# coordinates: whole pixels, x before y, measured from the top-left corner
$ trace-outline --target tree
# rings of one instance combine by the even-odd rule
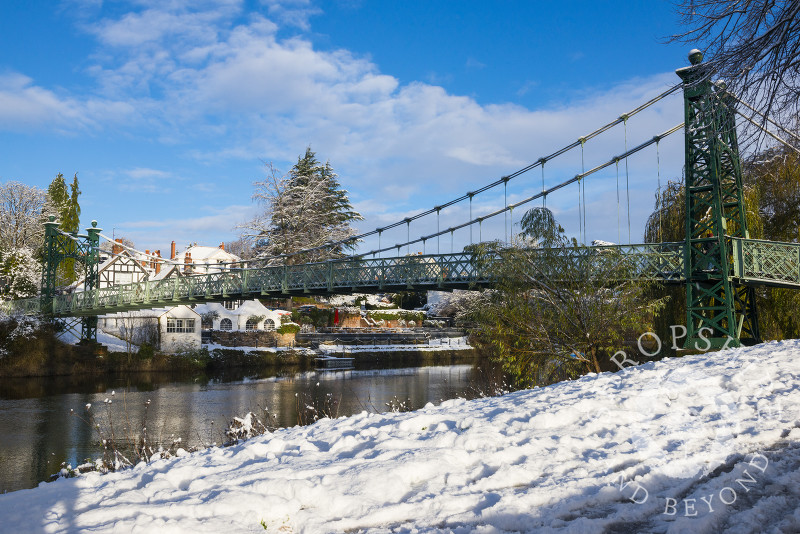
[[[673,41],[686,42],[703,48],[706,54],[706,64],[725,80],[728,90],[751,104],[762,116],[760,120],[763,126],[770,117],[790,131],[797,129],[797,119],[800,108],[800,78],[797,73],[800,68],[800,0],[679,0],[678,12],[688,30],[672,37]],[[793,141],[797,147],[797,137]]]
[[[0,250],[0,300],[12,300],[33,297],[38,294],[41,275],[41,265],[29,248],[23,246]]]
[[[12,181],[0,186],[0,250],[26,248],[37,253],[43,242],[45,214],[47,207],[47,197],[44,191],[35,187]]]
[[[611,250],[596,252],[567,237],[547,208],[534,208],[525,214],[521,222],[523,239],[535,241],[536,247],[506,247],[498,243],[472,246],[479,269],[487,269],[496,281],[495,289],[487,292],[468,316],[479,325],[476,336],[478,344],[490,350],[521,387],[540,385],[586,373],[617,369],[611,358],[619,350],[626,349],[631,335],[649,331],[654,313],[664,305],[665,299],[648,297],[647,290],[650,284],[634,280],[635,262],[629,262],[621,253]]]
[[[744,201],[750,238],[789,242],[800,242],[800,157],[793,150],[780,146],[756,153],[743,163]],[[792,289],[762,287],[756,289],[757,307],[761,334],[764,339],[791,339],[800,337],[800,292]],[[670,181],[658,196],[655,208],[648,219],[645,231],[645,242],[672,242],[685,240],[685,200],[683,183]],[[676,286],[665,289],[672,300],[673,304],[661,312],[656,321],[656,333],[662,336],[668,333],[669,324],[682,324],[686,319],[684,288]]]
[[[47,197],[43,190],[17,182],[9,182],[0,186],[0,299],[14,299],[31,297],[37,295],[41,276],[41,265],[37,259],[40,255],[44,235],[43,226],[47,209]]]
[[[743,166],[743,176],[746,184],[758,191],[758,215],[763,223],[763,238],[776,241],[795,242],[800,241],[800,156],[795,152],[783,146],[763,151],[749,159]],[[793,289],[771,287],[757,290],[757,306],[759,314],[759,325],[764,339],[794,339],[800,337],[800,292]]]
[[[79,230],[80,216],[81,211],[79,206],[78,197],[81,193],[78,186],[78,181],[77,174],[74,175],[73,181],[68,190],[63,174],[58,173],[48,188],[48,195],[51,205],[60,224],[60,229],[66,232],[76,232]]]
[[[254,256],[254,252],[252,244],[252,241],[244,238],[239,238],[237,240],[225,243],[225,250],[230,253],[235,255],[244,260],[250,259]]]
[[[132,362],[135,345],[137,351],[146,344],[156,348],[159,344],[159,334],[158,321],[156,318],[144,316],[140,313],[134,312],[118,313],[116,320],[118,335],[126,344],[126,352],[129,365]]]
[[[60,224],[60,230],[69,233],[77,232],[79,228],[81,211],[79,206],[78,197],[81,193],[78,186],[77,174],[76,173],[68,190],[63,174],[58,173],[48,188],[47,194],[49,199],[50,205]],[[75,260],[70,257],[61,262],[58,272],[58,285],[65,285],[74,282],[78,277],[75,265]],[[68,243],[66,248],[78,249],[74,243]]]
[[[346,191],[342,189],[329,162],[323,165],[317,161],[315,153],[308,148],[286,176],[282,176],[271,164],[267,164],[268,176],[265,180],[254,183],[255,191],[253,199],[264,207],[264,211],[243,226],[255,233],[255,248],[260,257],[270,258],[270,263],[300,263],[342,257],[356,246],[355,242],[342,242],[356,234],[350,223],[364,218],[351,205]],[[315,249],[298,255],[297,252]]]
[[[758,214],[763,224],[763,235],[765,239],[788,242],[797,242],[800,238],[800,155],[784,146],[764,150],[747,161],[743,164],[743,177],[747,186],[758,190]]]

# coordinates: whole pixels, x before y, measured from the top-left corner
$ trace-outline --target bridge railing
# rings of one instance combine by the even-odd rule
[[[635,280],[674,283],[684,280],[683,264],[684,252],[684,242],[675,243],[664,243],[592,246],[593,247],[571,246],[549,249],[529,249],[521,251],[530,268],[530,276],[551,282],[564,282],[583,277],[602,283],[613,283],[625,280]]]
[[[644,280],[666,282],[681,282],[684,278],[684,262],[685,246],[684,242],[667,242],[663,243],[654,243],[619,245],[606,245],[587,248],[597,253],[608,251],[617,254],[625,264],[626,268],[622,272],[628,272],[637,279]]]
[[[25,315],[34,315],[41,312],[42,303],[40,297],[32,297],[32,298],[12,300],[8,301],[0,301],[0,310],[7,315],[14,315],[18,314]]]
[[[271,295],[340,293],[357,290],[372,291],[413,289],[464,288],[491,285],[491,277],[470,252],[440,255],[412,255],[393,258],[352,258],[308,264],[233,270],[114,286],[55,296],[52,311],[57,315],[108,313],[130,309],[155,307],[236,297]],[[666,281],[680,281],[683,276],[683,243],[658,243],[660,244],[618,245],[577,248],[573,254],[603,257],[610,253],[626,265],[625,272],[638,279]]]
[[[748,282],[762,282],[766,285],[788,287],[800,287],[800,244],[738,238],[732,238],[734,276]]]

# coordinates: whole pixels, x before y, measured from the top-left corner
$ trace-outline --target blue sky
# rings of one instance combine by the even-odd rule
[[[252,182],[264,178],[264,161],[286,172],[308,145],[333,165],[356,207],[366,218],[360,229],[371,229],[449,200],[528,164],[638,105],[678,81],[673,69],[686,65],[686,45],[665,44],[665,37],[679,30],[670,2],[403,1],[223,0],[73,0],[30,2],[3,1],[0,11],[0,183],[13,180],[45,188],[57,172],[80,177],[83,226],[96,218],[106,235],[129,236],[139,248],[167,250],[173,238],[180,248],[192,242],[211,245],[237,238],[236,225],[253,216]],[[639,241],[643,219],[652,207],[656,179],[680,177],[683,143],[678,135],[661,143],[658,163],[654,151],[630,159],[627,178],[631,185],[632,241]],[[630,147],[682,121],[681,98],[671,98],[586,148],[587,167],[624,151],[625,135]],[[620,231],[616,219],[626,219],[627,204],[617,207],[614,168],[587,181],[588,237],[627,242],[627,226]],[[576,190],[547,200],[569,232],[577,229]],[[580,153],[546,165],[544,178],[549,185],[580,172]],[[508,185],[511,203],[542,187],[538,169]],[[476,199],[474,212],[504,205],[501,190]],[[441,228],[464,220],[469,207],[462,204],[442,214]],[[412,224],[410,234],[432,234],[436,220]],[[383,245],[405,240],[406,228],[395,235],[384,235]],[[503,222],[483,228],[489,238],[503,232]],[[471,237],[463,231],[454,238],[456,249]]]

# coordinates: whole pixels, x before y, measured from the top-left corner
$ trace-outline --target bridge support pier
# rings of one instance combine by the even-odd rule
[[[692,65],[675,71],[683,79],[685,118],[685,166],[686,240],[684,271],[686,281],[687,333],[685,348],[703,350],[726,347],[733,347],[760,341],[753,289],[742,284],[734,277],[731,237],[749,238],[744,204],[741,170],[732,99],[726,92],[724,85],[712,83],[710,68],[702,63],[702,52],[694,50],[688,55]]]

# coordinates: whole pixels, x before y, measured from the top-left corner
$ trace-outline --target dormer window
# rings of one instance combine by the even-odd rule
[[[223,301],[223,305],[225,309],[230,310],[234,310],[238,308],[242,303],[242,301],[240,300],[234,300],[230,301]]]

